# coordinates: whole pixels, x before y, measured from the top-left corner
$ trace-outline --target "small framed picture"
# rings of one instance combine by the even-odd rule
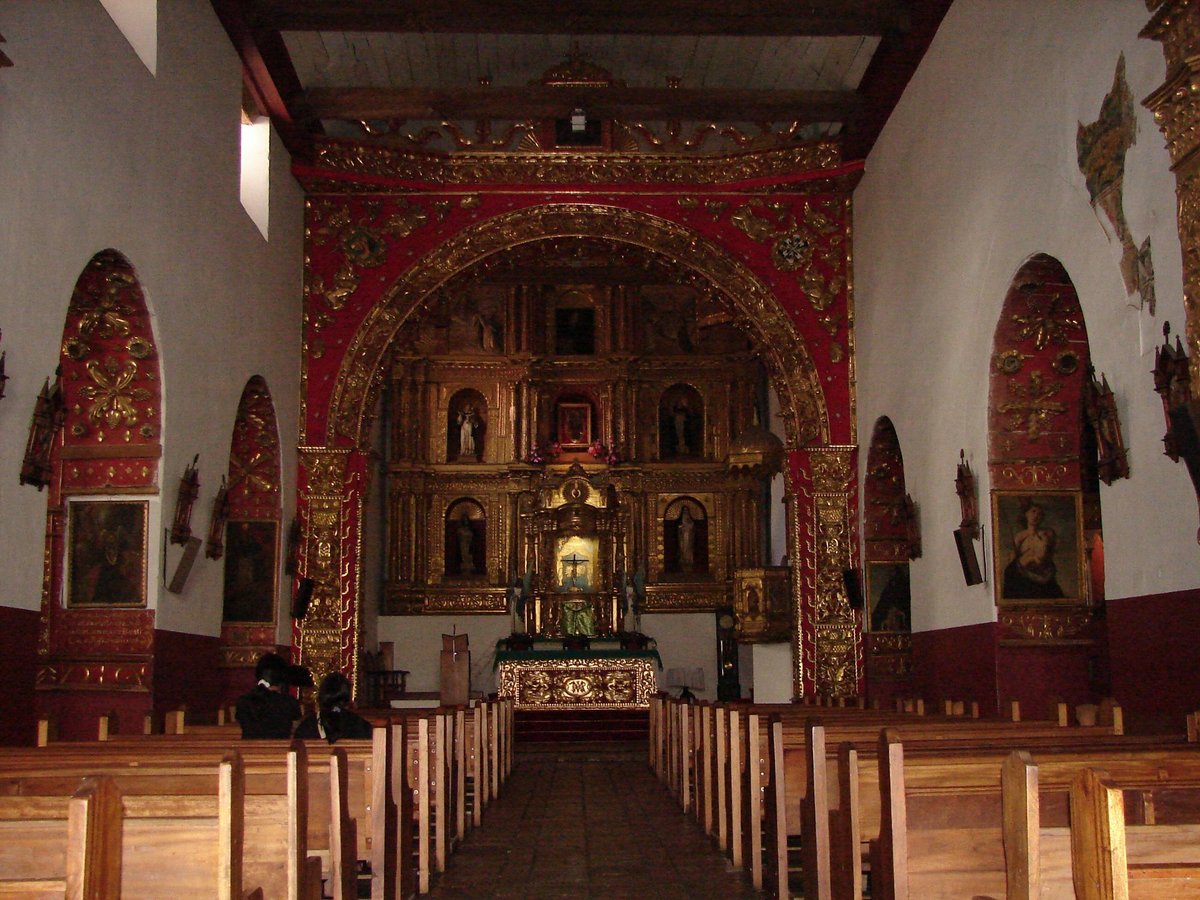
[[[226,545],[223,604],[223,621],[269,623],[274,621],[277,581],[276,576],[278,553],[278,523],[272,520],[256,521],[233,520],[226,523]]]
[[[586,449],[592,442],[591,404],[585,402],[561,402],[557,408],[557,426],[558,442],[563,449]]]
[[[996,594],[998,603],[1059,601],[1078,602],[1083,599],[1082,511],[1080,494],[1076,492],[1037,491],[1033,492],[998,492],[993,494],[993,542],[996,573]]]
[[[870,632],[909,632],[911,628],[911,599],[908,562],[868,562],[866,565]]]
[[[68,508],[67,606],[72,607],[144,607],[146,603],[146,575],[149,501],[71,501]]]

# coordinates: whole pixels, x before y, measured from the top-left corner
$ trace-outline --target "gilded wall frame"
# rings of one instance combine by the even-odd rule
[[[68,505],[66,604],[69,608],[129,608],[146,606],[147,592],[148,501],[87,501],[71,500]]]
[[[993,543],[996,601],[998,605],[1059,604],[1078,605],[1086,602],[1087,596],[1084,566],[1081,493],[1068,491],[1028,491],[1024,492],[993,492]]]

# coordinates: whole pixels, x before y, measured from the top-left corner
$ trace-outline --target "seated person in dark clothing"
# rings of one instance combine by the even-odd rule
[[[311,739],[324,738],[331,744],[342,738],[371,738],[372,728],[370,723],[349,709],[351,694],[351,684],[342,673],[334,672],[323,677],[318,690],[319,713],[308,716],[298,725],[294,736],[298,739]]]
[[[256,666],[257,683],[253,689],[238,699],[236,703],[236,719],[241,726],[243,739],[285,739],[291,736],[293,722],[301,717],[301,709],[297,699],[284,692],[287,684],[289,665],[279,654],[267,653],[260,658]]]

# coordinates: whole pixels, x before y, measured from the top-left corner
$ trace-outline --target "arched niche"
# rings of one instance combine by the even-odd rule
[[[485,458],[485,445],[488,422],[488,403],[482,393],[472,388],[466,388],[456,392],[451,398],[447,410],[447,462],[475,462]]]
[[[920,555],[920,544],[913,502],[906,492],[903,457],[897,432],[890,418],[883,416],[875,422],[869,447],[864,488],[864,547],[866,610],[865,618],[871,631],[908,632],[911,627],[911,610],[908,561]]]
[[[697,458],[705,456],[705,410],[703,397],[695,387],[685,384],[676,384],[665,390],[659,400],[658,409],[659,435],[659,458],[663,460]]]
[[[466,497],[448,506],[445,516],[445,577],[457,579],[485,579],[487,575],[487,521],[484,509],[478,501]]]
[[[1090,389],[1091,358],[1086,328],[1076,288],[1059,260],[1040,253],[1027,260],[1016,273],[1006,295],[994,336],[989,389],[989,469],[991,477],[992,525],[996,602],[1001,608],[1001,621],[1021,638],[1072,637],[1090,621],[1094,594],[1087,555],[1101,529],[1095,443],[1085,413],[1086,392]]]
[[[249,379],[241,395],[232,430],[226,487],[226,522],[224,548],[223,622],[230,627],[223,627],[223,642],[227,650],[227,659],[245,665],[256,650],[264,650],[274,643],[256,639],[245,626],[253,624],[274,626],[278,593],[278,562],[281,543],[280,526],[282,516],[280,483],[281,475],[278,432],[274,405],[266,380],[256,374]],[[242,645],[242,652],[232,649]]]
[[[148,711],[153,684],[154,612],[151,608],[151,560],[157,543],[149,530],[150,508],[159,492],[162,412],[160,360],[145,295],[132,262],[114,248],[95,253],[80,273],[68,303],[58,358],[62,429],[44,445],[45,458],[25,461],[30,475],[50,476],[25,483],[48,486],[45,566],[38,685],[50,693],[38,693],[40,711],[53,709],[67,719],[100,701],[130,715]],[[87,665],[77,663],[82,648],[86,648]]]
[[[666,508],[662,522],[664,575],[673,579],[703,578],[709,573],[708,542],[708,514],[703,504],[691,496],[674,499]]]

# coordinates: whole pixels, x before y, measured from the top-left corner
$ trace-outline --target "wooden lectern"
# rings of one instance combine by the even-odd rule
[[[469,702],[470,692],[470,653],[468,647],[468,635],[443,635],[440,659],[440,703],[444,706],[465,705]]]

